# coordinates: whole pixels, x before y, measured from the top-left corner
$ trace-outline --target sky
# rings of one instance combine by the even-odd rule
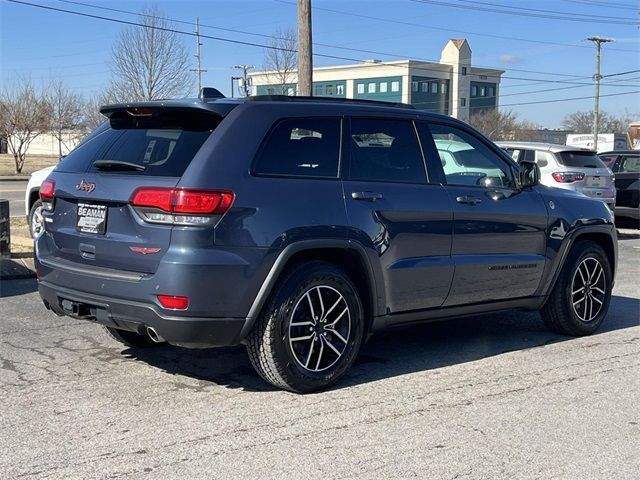
[[[616,42],[603,45],[602,76],[640,70],[640,2],[635,0],[424,0],[344,1],[313,0],[313,39],[314,53],[347,58],[351,60],[314,57],[314,66],[343,65],[373,58],[388,61],[403,59],[438,60],[442,49],[449,38],[467,38],[473,52],[472,65],[506,70],[501,85],[500,105],[517,113],[519,118],[547,128],[557,128],[568,113],[593,109],[595,46],[585,38],[596,35],[613,38]],[[111,49],[126,24],[91,18],[0,0],[0,79],[4,85],[28,75],[34,83],[44,85],[53,78],[62,78],[69,87],[87,97],[98,96],[110,80]],[[203,85],[216,87],[226,95],[230,94],[230,76],[240,74],[231,67],[237,64],[255,65],[259,69],[264,63],[264,46],[277,29],[296,28],[296,0],[225,1],[217,0],[153,1],[168,18],[178,22],[194,22],[199,15],[202,34],[237,41],[255,43],[259,46],[244,45],[207,38],[202,38]],[[614,115],[631,114],[640,121],[640,71],[604,78],[601,92],[600,109]],[[78,0],[20,0],[33,4],[135,22],[136,15],[99,9],[92,6],[137,12],[151,3],[142,1]],[[195,37],[183,35],[186,47],[195,54]],[[196,28],[188,23],[175,23],[176,29],[191,32]],[[573,20],[548,18],[550,11],[563,13]],[[511,10],[519,15],[509,15],[486,10]],[[592,97],[579,100],[563,101],[574,97]]]

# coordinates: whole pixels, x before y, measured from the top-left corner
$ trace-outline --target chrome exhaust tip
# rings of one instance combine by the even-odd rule
[[[153,342],[158,343],[163,343],[167,341],[164,338],[159,335],[153,327],[146,327],[146,332],[149,337]]]

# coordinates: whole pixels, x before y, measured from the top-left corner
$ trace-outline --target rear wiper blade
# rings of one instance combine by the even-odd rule
[[[116,160],[97,160],[93,162],[93,166],[100,170],[125,170],[146,171],[146,166],[134,163]]]

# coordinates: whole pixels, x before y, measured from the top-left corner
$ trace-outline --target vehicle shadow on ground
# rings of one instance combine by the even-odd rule
[[[538,347],[558,342],[571,341],[572,337],[553,334],[546,330],[537,312],[516,312],[512,311],[417,325],[399,330],[392,330],[375,336],[362,347],[359,357],[347,375],[333,388],[338,389],[419,371],[436,369],[477,360],[514,351]],[[130,358],[140,360],[173,374],[199,379],[201,388],[212,384],[251,391],[273,391],[274,389],[261,380],[251,367],[244,347],[234,347],[194,350],[170,346],[164,346],[156,349],[127,349],[123,353]],[[640,299],[614,296],[605,322],[595,336],[610,331],[623,329],[640,325]]]
[[[0,277],[0,298],[5,298],[24,295],[34,292],[38,290],[37,282],[29,275],[25,275],[22,277],[4,278]]]

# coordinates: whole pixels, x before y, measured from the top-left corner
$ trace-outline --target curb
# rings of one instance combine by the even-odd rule
[[[14,176],[0,176],[0,181],[28,181],[30,177],[30,175],[19,175]]]

